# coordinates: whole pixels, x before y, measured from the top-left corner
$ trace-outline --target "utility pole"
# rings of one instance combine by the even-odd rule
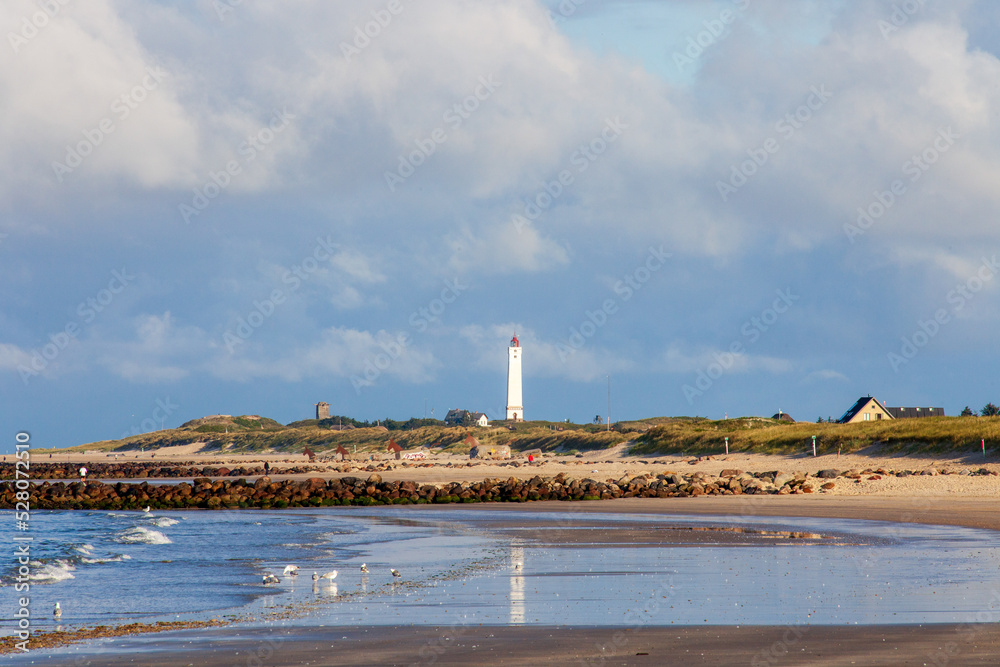
[[[611,403],[610,380],[610,375],[607,376],[608,388],[608,402],[607,425],[607,431],[610,432],[611,428],[611,422],[610,407]]]

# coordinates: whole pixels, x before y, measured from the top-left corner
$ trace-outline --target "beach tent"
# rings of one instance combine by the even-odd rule
[[[340,456],[342,461],[346,460],[351,454],[342,446],[338,445],[336,449],[336,454]]]

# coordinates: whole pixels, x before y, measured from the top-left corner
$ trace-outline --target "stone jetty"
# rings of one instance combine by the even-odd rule
[[[906,476],[908,471],[892,472],[881,469],[858,471],[822,471],[816,475],[782,473],[778,471],[754,473],[724,469],[717,478],[701,472],[648,474],[603,481],[588,478],[576,479],[561,473],[552,477],[485,479],[481,481],[422,484],[410,481],[384,481],[377,472],[365,477],[347,476],[329,480],[318,478],[274,481],[267,476],[255,480],[199,477],[190,482],[153,484],[146,482],[33,482],[30,488],[30,504],[33,509],[138,509],[150,506],[156,509],[233,509],[406,504],[494,502],[521,502],[545,500],[592,500],[622,498],[678,498],[721,495],[800,494],[823,492],[846,480],[876,478],[891,474]],[[0,482],[0,508],[14,508],[17,501],[15,482]],[[992,474],[984,470],[963,472],[973,475]]]

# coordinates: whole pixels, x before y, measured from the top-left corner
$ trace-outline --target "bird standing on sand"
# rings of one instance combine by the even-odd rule
[[[390,571],[394,579],[399,579],[401,578],[401,574],[395,569],[390,569]]]
[[[320,578],[318,573],[314,571],[312,575],[312,579],[313,581],[317,581]]]
[[[262,578],[262,582],[264,585],[275,584],[280,583],[280,580],[276,576],[271,573],[265,573]]]
[[[61,617],[62,613],[61,607],[59,602],[55,602],[55,606],[53,612],[53,617],[57,619]]]
[[[322,579],[326,579],[332,582],[336,578],[338,574],[338,570],[334,570],[321,575],[317,578]]]
[[[147,505],[147,507],[143,509],[143,512],[148,513],[151,511],[151,506],[149,505]]]
[[[283,574],[287,576],[297,576],[299,567],[295,565],[288,565],[283,569]]]
[[[360,568],[361,572],[364,573],[368,573],[369,570],[368,569],[367,565],[364,563],[363,563]]]

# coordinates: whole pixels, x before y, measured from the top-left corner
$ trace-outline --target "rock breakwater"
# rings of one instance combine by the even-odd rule
[[[202,508],[206,509],[312,507],[339,505],[367,505],[488,502],[523,502],[545,500],[592,500],[622,498],[676,498],[725,495],[796,494],[822,492],[834,488],[839,479],[871,478],[890,473],[882,469],[858,471],[825,471],[815,476],[774,471],[759,473],[725,470],[717,477],[702,472],[647,474],[602,481],[589,478],[576,479],[561,473],[552,477],[486,479],[482,481],[423,484],[411,481],[384,481],[378,473],[363,477],[348,476],[327,480],[316,477],[303,480],[274,481],[267,476],[252,480],[195,478],[192,483],[162,484],[88,481],[32,483],[30,490],[30,507],[40,509],[139,509],[148,506],[158,509]],[[13,508],[17,501],[14,482],[2,482],[0,486],[0,508]]]

